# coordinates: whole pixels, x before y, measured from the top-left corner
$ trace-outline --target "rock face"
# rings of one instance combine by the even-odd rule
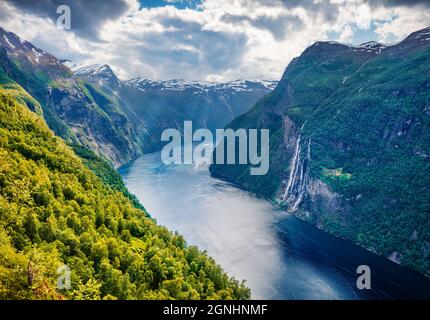
[[[263,96],[274,88],[278,82],[268,81],[236,81],[225,83],[194,82],[182,80],[156,81],[139,78],[126,81],[119,81],[108,66],[89,66],[74,69],[75,75],[87,81],[111,98],[119,105],[141,136],[145,137],[146,147],[149,151],[158,151],[162,145],[160,139],[162,131],[168,128],[175,128],[182,130],[184,121],[193,121],[193,128],[207,128],[211,130],[224,128],[224,126],[238,116],[246,112]]]
[[[65,79],[61,86],[53,87],[48,90],[46,104],[48,108],[52,109],[57,117],[61,120],[65,122],[79,142],[93,150],[98,154],[107,157],[113,164],[117,166],[135,157],[139,152],[139,140],[132,137],[135,131],[128,123],[127,117],[120,111],[115,109],[114,105],[106,99],[103,101],[97,98],[97,93],[91,89],[87,93],[79,83],[74,79]],[[65,82],[67,86],[63,86]],[[95,102],[96,99],[100,101]]]
[[[52,130],[70,144],[80,144],[86,146],[107,159],[116,166],[129,162],[141,154],[160,150],[162,146],[160,139],[162,131],[167,128],[181,128],[185,120],[192,120],[195,128],[201,127],[213,129],[222,128],[235,117],[249,110],[256,101],[272,90],[277,82],[263,81],[238,81],[225,84],[188,82],[176,80],[159,82],[140,79],[121,81],[108,65],[78,66],[69,61],[58,59],[12,33],[0,28],[0,86],[20,86],[39,102],[43,111],[43,116]],[[30,109],[33,105],[27,104]]]
[[[52,130],[70,144],[81,144],[92,149],[102,156],[108,159],[116,166],[131,160],[143,151],[142,142],[134,129],[129,123],[126,116],[118,106],[88,82],[74,76],[70,69],[53,56],[27,42],[10,32],[0,29],[0,50],[4,54],[0,54],[0,84],[4,87],[21,87],[39,102],[43,110],[43,116]]]
[[[287,205],[289,211],[294,212],[296,211],[303,200],[307,186],[309,185],[309,165],[311,154],[311,140],[309,139],[306,145],[307,149],[305,156],[302,156],[301,143],[301,134],[298,134],[294,148],[294,152],[290,162],[288,179],[283,181],[283,185],[280,194],[276,195],[279,202]]]
[[[299,57],[293,60],[287,68],[277,88],[263,98],[247,113],[237,118],[227,126],[233,129],[246,128],[270,129],[270,170],[266,176],[250,176],[248,165],[214,165],[210,168],[212,175],[233,181],[252,191],[271,199],[288,210],[328,231],[344,237],[387,257],[397,251],[396,260],[425,274],[430,275],[430,262],[427,255],[422,255],[430,238],[430,201],[429,186],[430,166],[426,156],[430,151],[429,113],[426,111],[430,102],[430,36],[430,27],[414,33],[397,45],[387,46],[373,42],[357,46],[344,45],[336,42],[318,42],[311,46]]]

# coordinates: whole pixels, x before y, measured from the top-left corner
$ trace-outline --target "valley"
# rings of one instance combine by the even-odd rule
[[[0,252],[0,297],[19,299],[286,299],[361,299],[428,298],[430,270],[430,196],[429,191],[430,117],[430,53],[429,28],[417,31],[393,46],[370,41],[356,47],[328,40],[316,42],[289,63],[280,81],[240,80],[221,83],[181,80],[120,79],[108,65],[77,65],[66,59],[59,59],[0,27]],[[174,130],[185,154],[189,149],[193,131],[187,135],[187,123],[212,135],[222,129],[270,132],[270,153],[262,175],[253,175],[253,164],[218,162],[210,166],[175,163],[169,167],[161,162],[162,134],[166,129]],[[73,290],[61,293],[55,291],[55,270],[63,264],[72,266]],[[360,265],[371,265],[374,280],[371,292],[356,289],[356,268]]]
[[[163,144],[160,140],[162,131],[171,127],[182,131],[183,121],[193,121],[195,128],[206,128],[212,130],[223,127],[237,116],[249,110],[255,102],[276,86],[276,81],[257,81],[241,80],[224,83],[193,82],[182,80],[158,81],[138,78],[124,81],[119,79],[108,65],[77,66],[68,60],[55,57],[19,37],[15,34],[0,28],[0,86],[20,87],[38,101],[38,106],[51,129],[69,144],[84,146],[118,167],[136,158],[140,155],[160,150]]]
[[[183,235],[189,243],[207,251],[229,274],[239,279],[246,279],[246,285],[250,288],[253,299],[298,300],[348,300],[429,298],[430,294],[430,280],[395,263],[359,247],[349,242],[335,237],[317,228],[274,206],[268,201],[227,182],[211,177],[208,171],[208,166],[199,166],[182,164],[166,165],[160,161],[160,152],[143,156],[119,169],[128,189],[139,198],[158,223]],[[355,272],[360,265],[368,265],[371,269],[372,290],[359,290],[355,284],[359,275]]]

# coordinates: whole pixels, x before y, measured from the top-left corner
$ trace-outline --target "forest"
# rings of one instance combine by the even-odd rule
[[[0,299],[210,299],[249,299],[251,294],[245,284],[230,277],[204,252],[193,246],[188,246],[183,237],[157,225],[136,199],[127,192],[120,179],[104,160],[75,146],[75,152],[49,129],[41,116],[28,110],[23,99],[17,99],[13,91],[3,87],[0,91]],[[68,291],[57,289],[58,269],[65,266],[71,270],[71,287]]]

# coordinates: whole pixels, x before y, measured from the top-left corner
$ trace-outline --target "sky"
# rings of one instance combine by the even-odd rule
[[[400,41],[412,32],[430,26],[430,0],[178,0],[39,0],[35,1],[21,0],[1,0],[0,5],[0,26],[17,34],[37,46],[61,59],[68,59],[78,64],[108,64],[121,79],[140,77],[159,80],[176,79],[215,81],[227,81],[239,79],[255,79],[278,80],[291,60],[315,42],[328,40],[356,44],[374,40],[387,43]],[[57,7],[62,4],[69,5],[71,12],[71,30],[57,29]]]

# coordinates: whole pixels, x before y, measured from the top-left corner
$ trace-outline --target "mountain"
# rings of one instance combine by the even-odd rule
[[[248,80],[238,80],[225,83],[209,82],[197,82],[199,81],[192,82],[184,80],[179,80],[157,81],[140,78],[136,78],[126,81],[125,83],[130,86],[138,89],[144,92],[149,90],[172,91],[185,91],[189,90],[196,94],[202,94],[210,91],[228,94],[232,92],[236,93],[245,92],[251,92],[254,90],[272,90],[277,86],[277,81],[272,81],[258,80],[254,81]],[[75,72],[77,73],[81,73],[81,69]]]
[[[58,59],[43,50],[36,47],[29,42],[22,39],[15,34],[7,31],[0,27],[0,45],[2,49],[4,49],[10,58],[20,63],[23,68],[30,68],[46,74],[49,78],[58,78],[63,76],[67,76],[70,72]]]
[[[239,80],[226,83],[217,83],[180,80],[157,81],[140,78],[123,81],[119,80],[110,67],[106,65],[78,66],[73,65],[72,69],[76,77],[80,78],[90,83],[100,91],[111,98],[123,111],[146,143],[146,152],[159,151],[163,145],[160,140],[161,134],[166,128],[176,128],[182,131],[184,121],[193,121],[194,128],[206,128],[213,130],[222,128],[233,119],[249,110],[256,101],[269,92],[276,86],[277,82],[273,81],[260,81]]]
[[[107,65],[92,65],[90,66],[76,66],[71,68],[72,72],[76,75],[81,76],[91,82],[102,82],[112,87],[117,87],[122,85],[120,81],[111,68]]]
[[[156,225],[143,209],[136,208],[129,199],[93,174],[65,143],[53,134],[42,118],[17,101],[13,91],[0,89],[0,299],[214,299],[248,299],[250,295],[249,289],[230,277],[204,253],[193,247],[187,245],[182,237]],[[68,269],[71,273],[70,289],[64,291],[57,287],[57,281]]]
[[[23,102],[32,110],[40,113],[53,131],[71,145],[81,145],[110,161],[116,167],[128,162],[145,153],[161,150],[162,145],[160,139],[162,131],[167,128],[180,128],[185,120],[193,120],[196,127],[221,128],[237,116],[249,110],[256,101],[271,90],[273,82],[252,82],[246,81],[227,84],[213,84],[216,89],[202,87],[199,94],[187,87],[181,88],[178,80],[174,89],[168,88],[168,81],[159,83],[166,89],[160,91],[156,86],[142,92],[142,82],[135,80],[121,81],[108,65],[78,66],[67,60],[60,60],[20,38],[13,33],[0,28],[0,87],[27,92],[26,97],[22,96]]]
[[[27,92],[37,101],[41,108],[43,116],[52,130],[70,144],[81,144],[91,149],[110,160],[113,164],[118,165],[134,158],[143,151],[143,143],[133,128],[128,122],[127,118],[118,106],[89,83],[73,76],[71,70],[53,56],[36,47],[12,33],[0,28],[0,86],[4,88],[21,88]]]
[[[430,28],[415,32],[398,44],[388,46],[373,42],[357,46],[346,45],[334,42],[317,42],[290,63],[276,89],[261,99],[250,111],[231,122],[227,127],[235,129],[244,128],[270,129],[270,170],[266,176],[251,176],[247,165],[213,165],[210,169],[213,176],[227,179],[270,199],[290,212],[329,232],[350,240],[396,262],[430,276],[430,180]]]
[[[250,291],[245,285],[228,276],[213,260],[193,246],[188,246],[183,238],[156,224],[135,197],[128,192],[121,178],[111,165],[119,166],[143,153],[160,148],[158,132],[183,120],[190,119],[195,109],[187,109],[186,104],[171,106],[178,96],[185,99],[187,90],[171,90],[168,101],[158,102],[154,96],[150,107],[139,89],[118,79],[110,67],[105,65],[85,67],[72,65],[69,61],[60,60],[15,35],[0,28],[0,299],[250,299]],[[238,103],[247,101],[248,105],[232,106],[231,114],[223,120],[223,126],[239,112],[248,110],[252,103],[269,91],[268,83],[239,83],[219,89],[219,97],[236,96],[232,91],[241,91]],[[68,291],[57,290],[58,270],[71,270],[72,286]],[[217,112],[224,112],[227,102],[221,108],[215,101],[206,120],[210,126]]]

